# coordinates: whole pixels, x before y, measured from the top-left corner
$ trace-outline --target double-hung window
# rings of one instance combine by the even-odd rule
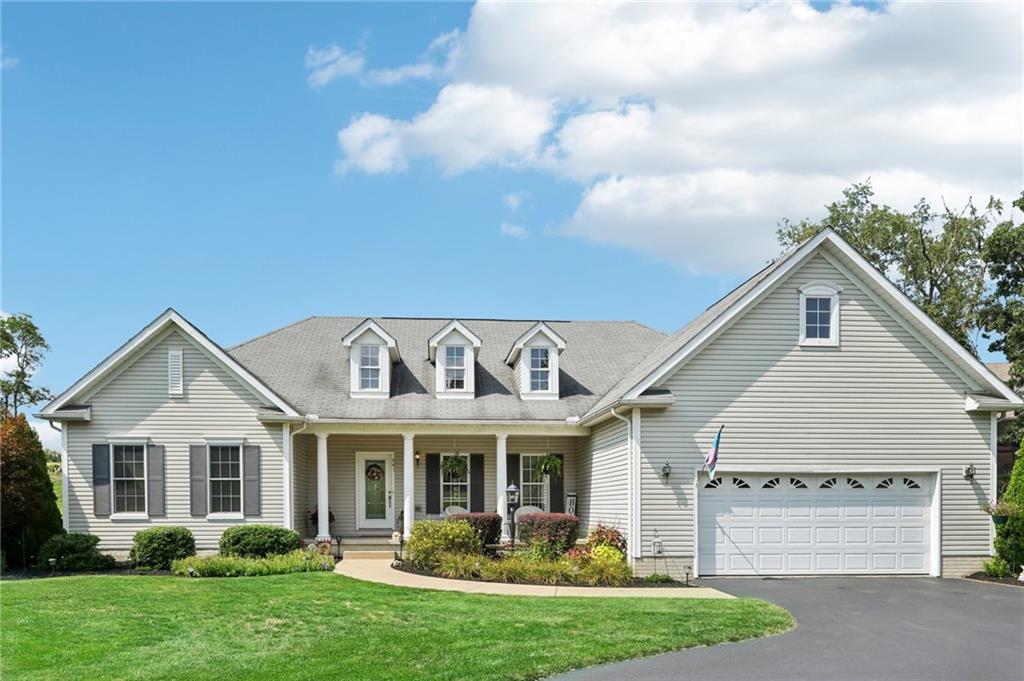
[[[145,444],[129,444],[127,445],[112,445],[113,491],[113,513],[146,513],[146,495]]]
[[[209,445],[209,473],[210,513],[242,513],[242,476],[241,447],[237,445]]]
[[[445,390],[466,390],[466,346],[456,345],[445,346]]]
[[[444,454],[441,459],[452,457],[460,457],[466,459],[465,473],[458,473],[447,470],[442,466],[441,500],[442,500],[441,508],[444,509],[450,506],[456,506],[469,509],[469,455]]]
[[[549,390],[550,384],[550,360],[548,348],[530,348],[530,392],[544,392]]]
[[[380,353],[379,346],[375,345],[361,345],[359,359],[359,390],[380,390]]]
[[[523,454],[520,458],[521,469],[520,473],[521,495],[521,506],[535,506],[547,511],[547,496],[544,476],[538,469],[538,464],[544,455],[531,455]]]

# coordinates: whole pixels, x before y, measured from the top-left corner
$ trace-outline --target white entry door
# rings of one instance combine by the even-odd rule
[[[801,474],[725,474],[711,483],[702,477],[698,491],[698,567],[700,575],[870,574],[927,574],[931,568],[930,533],[933,476],[918,473],[874,475],[850,474],[805,475]]]
[[[376,453],[356,453],[356,464],[357,527],[361,529],[394,529],[394,486],[393,453]]]

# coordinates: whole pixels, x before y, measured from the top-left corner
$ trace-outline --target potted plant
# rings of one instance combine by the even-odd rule
[[[441,464],[441,469],[446,473],[453,478],[462,479],[466,477],[468,470],[468,460],[466,457],[455,455],[457,456],[448,456],[443,458]]]
[[[981,509],[992,517],[994,524],[998,525],[1002,525],[1006,523],[1008,517],[1017,515],[1019,510],[1016,504],[1003,500],[994,500],[986,504],[981,506]]]
[[[310,525],[314,531],[317,529],[318,521],[318,507],[314,507],[313,509],[307,512],[307,518]],[[333,524],[335,521],[335,516],[329,507],[328,512],[328,516],[329,524]]]
[[[560,457],[550,454],[543,456],[536,464],[537,471],[543,475],[555,477],[562,477],[563,461]]]

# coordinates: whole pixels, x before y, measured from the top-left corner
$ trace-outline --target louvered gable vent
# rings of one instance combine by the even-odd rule
[[[168,390],[170,396],[182,396],[184,391],[183,388],[183,351],[180,349],[170,349],[168,352]]]

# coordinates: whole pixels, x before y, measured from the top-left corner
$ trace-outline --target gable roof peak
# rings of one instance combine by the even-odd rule
[[[343,347],[350,347],[361,336],[368,331],[379,337],[383,341],[387,347],[391,361],[396,363],[401,361],[397,340],[379,324],[373,318],[366,318],[345,335],[342,340]]]
[[[567,344],[565,340],[558,334],[546,323],[542,321],[538,321],[515,340],[506,358],[506,363],[512,365],[517,359],[524,346],[537,335],[541,334],[548,338],[555,346],[559,354],[566,348]]]
[[[482,344],[481,338],[468,328],[464,323],[457,319],[452,319],[428,339],[428,357],[431,362],[435,362],[438,344],[453,332],[457,332],[467,339],[470,343],[474,353],[474,357],[478,355]]]

